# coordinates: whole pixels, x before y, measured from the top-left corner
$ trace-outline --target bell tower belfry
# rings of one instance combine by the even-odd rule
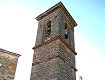
[[[30,80],[76,80],[76,73],[77,69],[75,67],[75,56],[77,53],[75,52],[74,35],[74,28],[77,24],[70,14],[67,10],[62,3],[63,2],[59,2],[59,3],[49,9],[43,13],[36,17],[36,19],[38,22],[38,28],[37,33],[35,46],[33,48],[34,52],[33,61],[32,65],[31,76]]]

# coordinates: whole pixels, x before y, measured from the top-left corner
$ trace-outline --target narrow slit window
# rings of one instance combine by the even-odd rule
[[[65,35],[64,33],[65,39],[68,39],[68,29],[67,24],[66,22],[64,26],[65,30]]]
[[[67,24],[66,22],[64,28],[67,29]]]
[[[65,39],[68,39],[68,34],[69,33],[65,32]]]
[[[51,34],[51,21],[48,21],[46,27],[46,37],[48,38]]]

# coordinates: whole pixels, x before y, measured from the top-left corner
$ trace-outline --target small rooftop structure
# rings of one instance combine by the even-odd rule
[[[0,80],[14,80],[15,76],[16,69],[19,56],[22,56],[20,54],[14,53],[0,48]]]

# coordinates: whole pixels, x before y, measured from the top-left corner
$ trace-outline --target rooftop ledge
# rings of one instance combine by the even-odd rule
[[[5,50],[0,48],[0,52],[6,53],[11,55],[19,57],[20,56],[22,55],[15,53]]]
[[[70,14],[65,7],[62,2],[60,2],[58,3],[44,12],[35,18],[37,21],[41,20],[43,18],[53,12],[57,10],[57,9],[61,9],[70,21],[72,24],[74,28],[75,26],[76,28],[77,24]]]

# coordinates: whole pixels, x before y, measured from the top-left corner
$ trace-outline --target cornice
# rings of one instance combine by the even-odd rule
[[[73,50],[66,41],[60,36],[57,36],[53,38],[45,41],[40,44],[35,46],[32,48],[33,50],[46,44],[50,44],[49,43],[58,39],[64,43],[76,56],[78,54],[76,53],[74,48]]]
[[[7,53],[7,54],[19,57],[22,55],[16,53],[5,50],[0,48],[0,52]]]
[[[74,28],[75,26],[76,28],[77,24],[68,11],[62,3],[63,2],[60,2],[58,3],[44,12],[35,18],[37,21],[41,20],[41,19],[50,14],[58,9],[62,9],[61,10],[66,16],[70,21],[72,24]]]

